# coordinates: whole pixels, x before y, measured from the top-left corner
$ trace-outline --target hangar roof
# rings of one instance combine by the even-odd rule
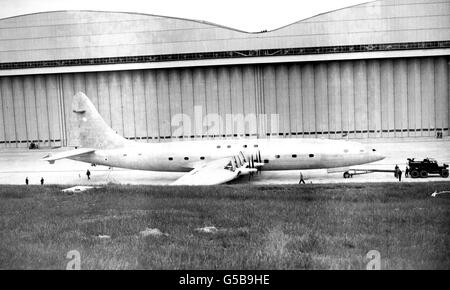
[[[0,63],[49,60],[98,58],[111,57],[194,53],[287,48],[300,47],[315,47],[369,44],[439,41],[450,40],[450,0],[379,0],[345,8],[311,17],[271,31],[258,33],[250,33],[207,22],[155,15],[133,13],[90,11],[65,11],[45,12],[0,19]]]

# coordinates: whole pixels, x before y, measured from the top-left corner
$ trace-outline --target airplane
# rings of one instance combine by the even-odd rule
[[[254,139],[183,141],[177,141],[161,143],[141,143],[126,139],[115,132],[102,118],[93,104],[84,93],[79,92],[73,97],[72,108],[72,120],[73,130],[81,145],[73,150],[46,155],[42,159],[52,164],[57,160],[66,158],[96,165],[141,170],[179,172],[188,172],[172,183],[172,185],[212,185],[225,183],[244,175],[251,175],[260,171],[283,170],[299,170],[337,168],[368,163],[384,159],[375,149],[365,147],[362,143],[345,140],[315,139],[310,138],[292,139],[273,138],[263,139]]]

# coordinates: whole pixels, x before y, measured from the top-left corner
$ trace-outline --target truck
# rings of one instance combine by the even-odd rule
[[[427,178],[431,174],[437,174],[446,179],[449,175],[448,165],[446,164],[439,165],[435,159],[430,158],[426,158],[421,161],[417,161],[412,158],[408,158],[408,164],[411,178]]]

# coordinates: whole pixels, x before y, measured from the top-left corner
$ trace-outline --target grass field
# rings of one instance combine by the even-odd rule
[[[366,253],[372,249],[381,252],[381,269],[450,269],[450,198],[430,198],[431,192],[450,189],[449,182],[431,182],[427,183],[384,183],[333,185],[313,184],[284,186],[280,185],[268,186],[228,185],[210,187],[108,186],[70,195],[62,192],[60,186],[0,186],[0,269],[66,269],[68,251],[76,250],[81,253],[81,269],[365,269],[367,262]],[[168,235],[142,237],[139,233],[147,228],[157,228]],[[215,226],[219,230],[214,233],[202,233],[194,229],[205,226]],[[111,236],[105,239],[99,238],[98,234]]]

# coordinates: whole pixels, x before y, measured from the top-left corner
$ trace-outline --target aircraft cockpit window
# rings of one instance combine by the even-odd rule
[[[314,157],[314,154],[309,154],[309,157],[312,158]]]
[[[189,157],[184,157],[184,160],[189,160]]]
[[[269,160],[268,159],[264,159],[264,163],[269,163]]]
[[[297,156],[298,155],[294,154],[293,153],[292,158],[297,158]]]

